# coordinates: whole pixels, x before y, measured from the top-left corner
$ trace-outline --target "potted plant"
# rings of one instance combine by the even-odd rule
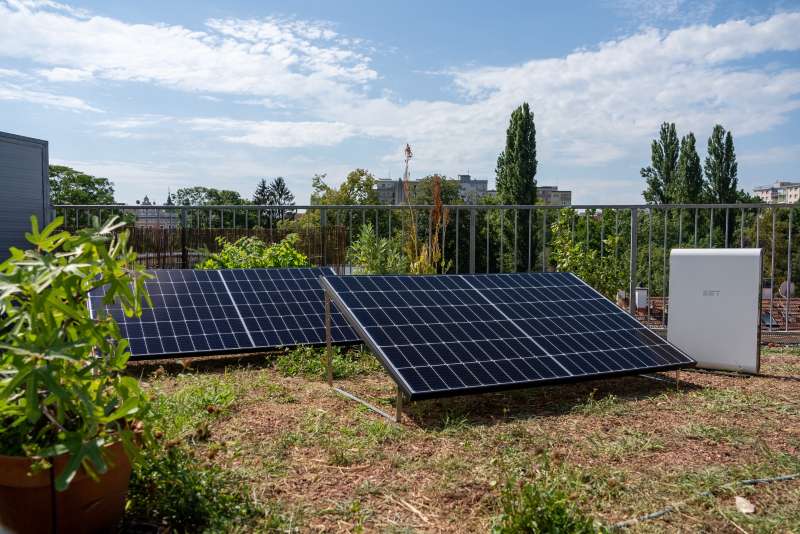
[[[127,232],[117,232],[123,224],[113,220],[73,234],[59,230],[60,217],[40,231],[34,216],[31,233],[25,235],[34,248],[26,251],[11,248],[11,257],[0,265],[0,532],[92,532],[115,526],[122,516],[130,471],[129,455],[135,454],[134,434],[138,415],[145,404],[145,396],[134,378],[122,375],[130,353],[112,317],[91,318],[88,306],[90,290],[107,285],[107,300],[117,299],[127,314],[141,313],[141,299],[149,300],[144,289],[144,272],[135,263],[135,255],[127,246]]]

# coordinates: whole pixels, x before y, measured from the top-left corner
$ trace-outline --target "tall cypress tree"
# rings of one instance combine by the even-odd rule
[[[536,133],[533,112],[530,111],[528,103],[526,102],[512,112],[509,125],[507,130],[505,150],[498,156],[496,172],[496,184],[499,200],[505,204],[535,204],[536,198],[536,183],[535,176],[537,171],[536,144]]]
[[[676,176],[673,191],[670,195],[671,202],[680,203],[702,203],[704,192],[704,178],[699,156],[696,149],[696,139],[693,133],[691,132],[681,139],[679,156],[677,166]]]
[[[643,194],[646,202],[660,204],[672,202],[670,195],[674,188],[674,182],[676,175],[679,151],[679,143],[674,123],[663,122],[660,128],[659,139],[653,140],[651,146],[651,165],[640,170],[641,176],[646,179],[646,188]]]
[[[725,130],[721,125],[716,124],[708,141],[708,154],[705,160],[704,170],[707,181],[707,190],[709,199],[716,203],[735,203],[738,197],[737,193],[738,181],[738,168],[732,136],[730,132]]]
[[[536,175],[538,163],[536,155],[536,132],[533,113],[526,102],[512,112],[506,135],[505,150],[498,156],[496,171],[496,183],[498,200],[503,204],[532,205],[536,202]],[[517,264],[512,266],[514,270],[526,270],[528,258],[536,249],[536,237],[539,233],[528,229],[529,213],[514,209],[513,216],[506,219],[507,223],[503,231],[507,236],[507,242],[512,243],[514,229],[516,228],[518,248],[516,252]],[[514,250],[510,250],[509,256],[513,262]],[[527,242],[529,233],[531,234],[531,243]],[[531,258],[532,263],[537,260]]]

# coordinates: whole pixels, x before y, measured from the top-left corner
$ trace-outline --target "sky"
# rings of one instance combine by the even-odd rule
[[[161,1],[59,3],[47,0],[0,0],[0,131],[49,140],[50,161],[113,180],[118,201],[132,203],[145,197],[164,203],[168,192],[197,185],[235,190],[250,198],[259,179],[284,176],[298,203],[308,203],[313,175],[326,173],[328,184],[337,185],[353,168],[366,168],[381,178],[402,176],[404,143],[413,146],[412,178],[437,173],[452,177],[465,173],[492,180],[511,110],[527,100],[536,116],[539,183],[573,191],[573,204],[642,202],[643,181],[638,170],[649,163],[651,142],[663,121],[675,122],[680,136],[694,131],[702,159],[714,123],[733,132],[739,164],[740,188],[800,177],[800,0],[745,1],[617,0],[541,2],[423,1]]]

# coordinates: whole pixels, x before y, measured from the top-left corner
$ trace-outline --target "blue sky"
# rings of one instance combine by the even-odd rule
[[[509,112],[526,100],[536,113],[540,183],[572,190],[574,203],[640,203],[643,183],[638,170],[649,161],[649,144],[662,121],[675,121],[680,135],[694,131],[703,157],[706,141],[715,122],[734,132],[742,188],[781,179],[800,179],[800,0],[753,2],[610,0],[590,2],[230,2],[80,2],[65,4],[42,0],[0,0],[0,130],[49,140],[51,160],[112,179],[120,201],[132,202],[145,196],[163,202],[168,189],[199,185],[235,189],[250,197],[258,179],[285,176],[299,203],[308,201],[312,175],[324,172],[335,185],[354,167],[367,168],[380,177],[398,177],[402,171],[402,148],[407,141],[414,148],[413,177],[437,172],[452,176],[469,171],[475,177],[492,179],[496,155],[502,150]]]

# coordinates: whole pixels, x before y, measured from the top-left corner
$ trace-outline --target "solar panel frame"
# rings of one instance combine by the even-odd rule
[[[571,296],[583,296],[588,300],[603,302],[612,307],[614,313],[632,322],[619,324],[621,332],[627,326],[642,333],[650,343],[668,347],[683,360],[675,362],[653,360],[645,364],[635,358],[637,353],[622,347],[596,346],[591,350],[572,354],[564,354],[538,343],[519,325],[517,317],[511,317],[474,285],[481,279],[509,280],[515,273],[489,275],[387,276],[323,277],[321,282],[336,307],[379,360],[395,382],[410,400],[417,400],[581,381],[592,379],[672,370],[693,365],[694,360],[621,310],[572,273],[519,273],[515,275],[550,276],[549,282],[562,278],[571,282],[571,286],[582,288]],[[354,306],[356,297],[352,291],[339,291],[337,280],[345,280],[352,287],[356,278],[363,282],[364,290],[391,290],[406,304],[415,299],[422,308],[403,311],[405,318],[430,306],[438,307],[439,317],[429,309],[419,314],[424,323],[431,319],[432,324],[417,325],[402,331],[388,330],[389,337],[402,335],[402,343],[388,343],[383,329],[375,328],[381,323],[388,323],[392,308],[360,311],[362,306]],[[459,310],[449,305],[441,306],[422,294],[404,296],[405,280],[415,280],[416,286],[425,287],[431,278],[450,281],[445,296],[458,298],[463,304],[479,295],[483,300],[477,308],[484,308],[484,316],[468,316],[467,306]],[[453,333],[439,326],[438,318],[447,313],[458,313],[462,320],[455,322],[458,337],[475,338],[469,341],[446,341]],[[474,325],[487,320],[494,321],[493,330],[505,330],[506,336],[480,340]],[[401,349],[420,342],[408,338],[421,329],[419,337],[429,353],[419,355],[423,365],[417,365],[409,358],[415,358],[419,347],[405,355]],[[612,351],[637,365],[608,364],[607,358]],[[593,373],[577,373],[571,368],[577,361],[587,368],[594,369]],[[430,343],[430,339],[439,339],[442,343]],[[374,320],[372,311],[377,311],[378,320]],[[631,345],[632,349],[644,352],[641,348]],[[369,294],[370,300],[375,301],[375,295]],[[563,332],[564,337],[575,333]],[[474,361],[467,361],[465,353]],[[456,382],[460,387],[449,387]],[[431,384],[445,385],[432,388]],[[456,346],[460,351],[449,350]],[[505,376],[504,382],[496,379]],[[423,370],[431,375],[420,374]]]
[[[317,281],[322,274],[336,274],[331,267],[317,268],[204,270],[180,269],[160,269],[147,271],[155,277],[144,282],[153,302],[153,308],[145,306],[140,318],[129,318],[124,315],[119,304],[102,304],[106,288],[98,288],[89,296],[89,312],[97,318],[100,306],[116,320],[124,337],[129,340],[131,360],[140,361],[170,358],[255,352],[299,345],[318,346],[325,344],[324,314],[322,290]],[[283,281],[303,281],[292,285],[292,289],[301,291],[306,298],[304,310],[313,304],[316,320],[305,324],[306,330],[317,330],[312,343],[296,343],[294,338],[285,338],[269,344],[258,321],[265,318],[252,315],[253,306],[263,306],[241,291],[238,279],[236,284],[226,281],[224,273],[245,273],[262,271],[271,273]],[[358,344],[360,340],[339,314],[335,312],[334,319],[338,335],[334,343],[338,345]],[[312,302],[309,287],[316,287],[317,300]],[[308,341],[309,334],[302,337]]]

